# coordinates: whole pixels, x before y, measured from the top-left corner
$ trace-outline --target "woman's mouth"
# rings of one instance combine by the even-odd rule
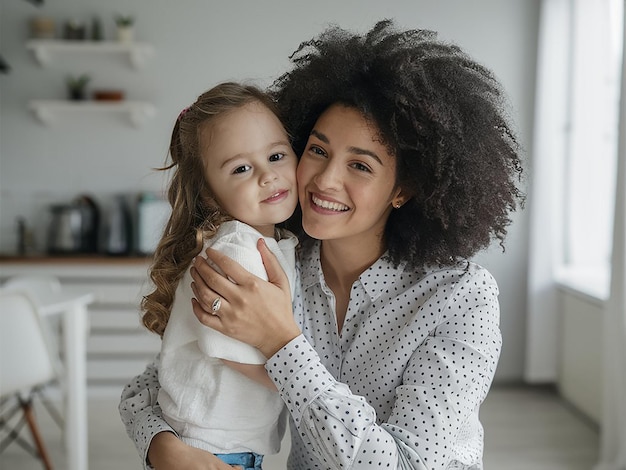
[[[313,194],[311,196],[311,200],[314,206],[328,211],[337,212],[347,212],[350,208],[343,204],[337,202],[325,200],[318,197]]]

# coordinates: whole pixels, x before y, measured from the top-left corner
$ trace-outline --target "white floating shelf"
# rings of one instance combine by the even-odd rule
[[[53,54],[74,53],[96,54],[107,53],[105,54],[115,53],[124,54],[128,55],[131,65],[136,68],[143,66],[147,60],[154,55],[154,49],[150,44],[133,42],[127,43],[112,41],[61,40],[31,40],[26,43],[27,49],[31,50],[39,64],[43,66],[50,64]]]
[[[44,100],[34,100],[29,103],[29,107],[43,124],[52,125],[65,114],[90,113],[120,113],[128,115],[131,124],[136,127],[141,127],[146,120],[154,116],[156,112],[155,108],[151,103],[136,101],[121,101],[117,102],[95,101]]]

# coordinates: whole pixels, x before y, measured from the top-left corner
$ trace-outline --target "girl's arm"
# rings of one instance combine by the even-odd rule
[[[225,364],[234,370],[254,381],[268,388],[273,391],[277,391],[277,389],[273,382],[269,377],[264,365],[250,364],[245,364],[222,359]]]
[[[197,330],[198,344],[201,351],[208,356],[220,358],[225,365],[252,380],[276,392],[276,388],[264,368],[265,357],[256,349],[247,344],[237,341],[214,330],[206,328]],[[257,235],[252,232],[244,232],[238,231],[221,237],[213,241],[212,248],[224,255],[236,261],[248,272],[263,279],[267,279],[265,269],[260,254],[256,248]],[[185,279],[182,287],[185,292],[185,302],[190,308],[193,295],[191,289],[191,280]]]
[[[260,254],[256,247],[256,243],[259,235],[255,232],[240,229],[213,240],[212,251],[219,252],[221,256],[233,260],[247,272],[261,279],[267,279],[266,271]],[[199,348],[205,355],[224,360],[226,364],[238,363],[264,365],[266,358],[258,350],[245,343],[235,340],[227,335],[222,334],[219,330],[203,328],[196,328],[196,332]],[[182,288],[185,292],[184,298],[185,308],[189,308],[191,300],[194,296],[190,280],[183,280]],[[196,262],[207,264],[203,256],[198,256]],[[217,296],[210,300],[211,305]],[[243,372],[243,368],[239,368],[239,372]]]
[[[192,301],[194,313],[201,322],[217,331],[255,347],[267,358],[272,356],[285,345],[301,333],[293,314],[291,293],[288,279],[276,258],[267,247],[263,239],[259,239],[258,246],[267,274],[267,281],[250,273],[239,264],[223,254],[211,249],[206,250],[207,258],[220,268],[221,274],[201,257],[197,257],[191,269],[191,275],[193,279],[192,288],[195,297]],[[220,309],[215,315],[211,310],[212,303],[219,296],[222,300]]]

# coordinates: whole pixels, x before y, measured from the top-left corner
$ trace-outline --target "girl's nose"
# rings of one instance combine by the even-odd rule
[[[261,186],[265,186],[275,181],[278,177],[277,173],[274,171],[269,169],[265,171],[264,171],[260,179]]]

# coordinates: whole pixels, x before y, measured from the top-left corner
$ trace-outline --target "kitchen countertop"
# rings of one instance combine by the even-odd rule
[[[44,254],[22,255],[16,255],[0,254],[0,264],[103,264],[126,265],[145,264],[151,261],[151,256],[114,256],[95,254],[73,255],[50,255]]]
[[[95,255],[66,255],[68,256],[37,254],[23,256],[2,254],[0,258],[0,280],[13,276],[26,275],[51,275],[61,278],[83,282],[89,279],[116,279],[120,282],[130,279],[148,279],[148,274],[152,258],[147,256],[112,256],[93,254]]]

